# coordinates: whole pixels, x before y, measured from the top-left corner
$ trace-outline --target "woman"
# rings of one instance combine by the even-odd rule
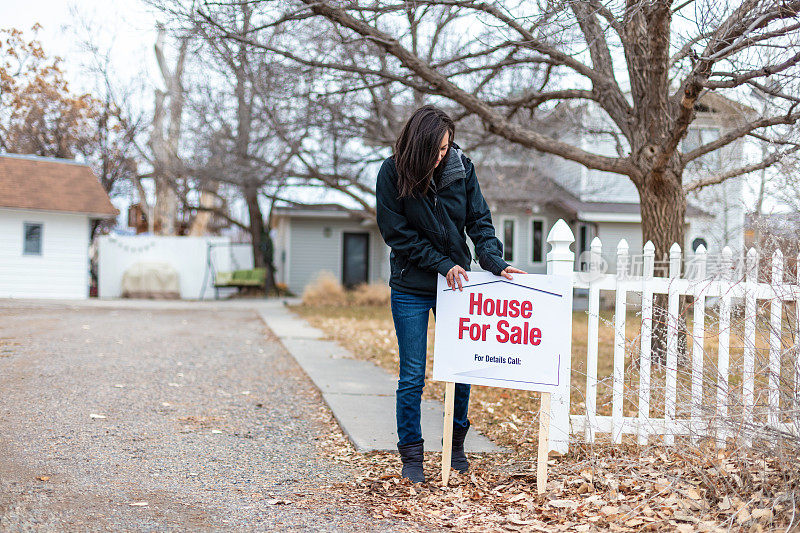
[[[467,234],[474,244],[478,260],[483,269],[510,279],[512,273],[525,273],[510,266],[503,260],[502,245],[496,237],[488,206],[480,191],[473,164],[453,141],[454,123],[445,112],[427,104],[415,111],[403,128],[394,146],[394,155],[384,161],[377,177],[376,189],[378,226],[385,241],[391,249],[390,264],[391,308],[398,341],[400,368],[396,400],[398,447],[403,464],[401,476],[415,482],[424,482],[423,461],[423,441],[420,422],[420,404],[425,375],[428,314],[436,305],[437,273],[445,276],[449,287],[462,290],[462,284],[469,279],[467,274],[472,256],[466,241]],[[470,386],[456,383],[451,466],[462,473],[467,471],[469,465],[462,446],[470,424],[467,417]]]

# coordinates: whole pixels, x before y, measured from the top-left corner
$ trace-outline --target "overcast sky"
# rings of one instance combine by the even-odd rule
[[[38,22],[42,27],[37,36],[49,57],[60,56],[64,61],[62,65],[74,90],[91,91],[94,80],[86,75],[86,69],[92,62],[92,56],[83,50],[82,40],[89,39],[103,51],[111,50],[111,63],[122,78],[129,79],[143,75],[153,80],[157,68],[152,50],[155,39],[156,16],[137,0],[23,0],[0,2],[0,27],[5,28],[13,27],[24,31],[27,39],[35,37],[30,28]]]

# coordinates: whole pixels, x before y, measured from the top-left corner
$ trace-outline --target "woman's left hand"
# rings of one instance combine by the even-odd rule
[[[512,273],[526,274],[528,273],[524,271],[513,267],[509,266],[501,272],[500,275],[508,279],[512,279]]]

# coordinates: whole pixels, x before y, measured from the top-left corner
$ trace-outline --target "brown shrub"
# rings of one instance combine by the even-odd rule
[[[359,306],[375,306],[388,305],[390,298],[390,288],[386,285],[382,283],[375,283],[371,284],[362,284],[356,287],[352,293],[352,304]]]
[[[326,271],[322,271],[313,282],[306,286],[302,298],[303,304],[311,306],[340,306],[347,304],[347,297],[344,288],[335,276],[331,273]]]

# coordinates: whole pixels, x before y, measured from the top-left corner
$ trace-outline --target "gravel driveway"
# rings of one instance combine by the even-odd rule
[[[314,440],[333,430],[324,418],[318,393],[254,312],[246,309],[174,310],[6,305],[0,302],[0,530],[325,530],[349,531],[405,529],[405,524],[374,520],[365,510],[325,489],[325,484],[348,480],[351,473],[325,459]]]

